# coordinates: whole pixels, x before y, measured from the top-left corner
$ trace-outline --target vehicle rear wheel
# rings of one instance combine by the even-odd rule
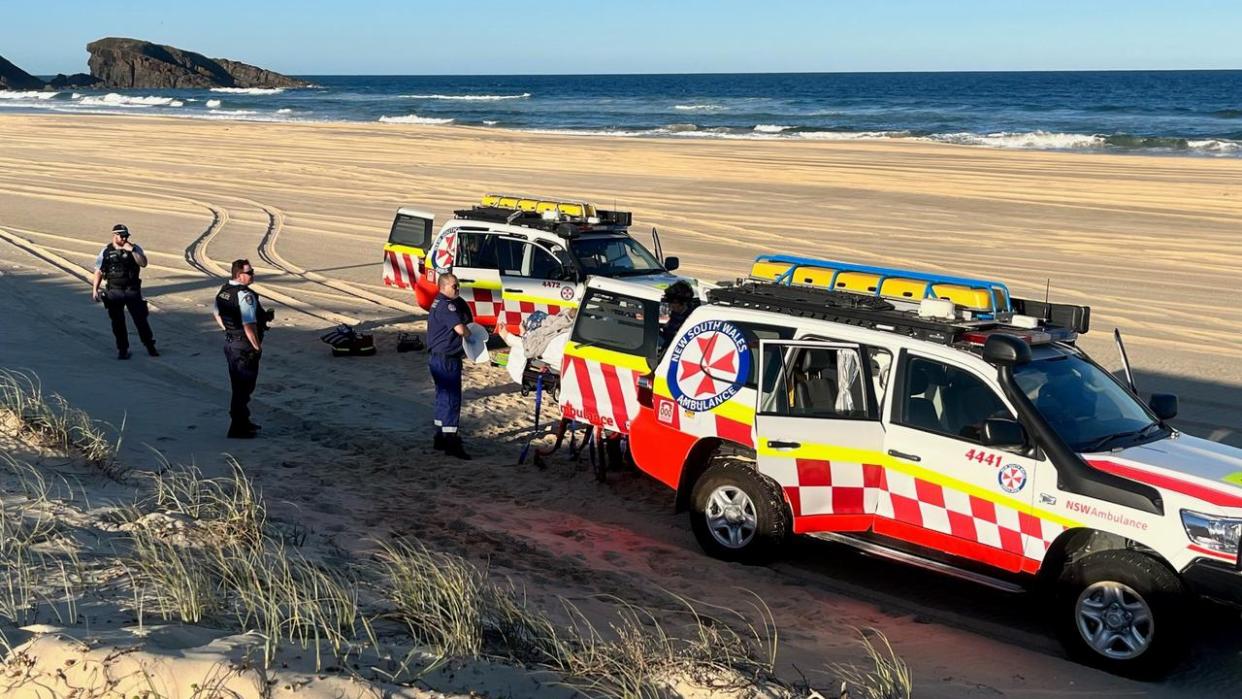
[[[726,457],[718,459],[706,469],[692,490],[690,514],[692,528],[701,547],[713,556],[724,560],[757,563],[770,560],[788,537],[790,530],[790,516],[783,496],[778,485],[755,470],[753,463],[740,459]]]
[[[1138,678],[1153,678],[1166,672],[1178,658],[1185,632],[1186,593],[1177,575],[1162,562],[1151,556],[1133,550],[1109,550],[1091,554],[1068,566],[1062,574],[1056,593],[1056,621],[1058,634],[1072,657],[1080,661],[1120,675]]]

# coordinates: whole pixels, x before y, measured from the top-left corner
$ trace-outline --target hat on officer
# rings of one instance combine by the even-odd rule
[[[126,225],[122,224],[117,224],[112,227],[112,232],[114,235],[118,235],[124,238],[128,238],[130,234],[129,230]]]

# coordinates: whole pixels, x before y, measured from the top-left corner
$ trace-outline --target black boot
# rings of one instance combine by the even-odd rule
[[[145,345],[148,352],[149,356],[154,357],[160,356],[160,354],[157,350],[155,345],[152,341],[152,343]]]
[[[445,447],[444,452],[446,456],[450,456],[462,460],[472,460],[472,457],[464,451],[463,443],[459,435],[455,433],[445,435]]]
[[[231,439],[251,439],[255,438],[257,434],[255,430],[250,427],[248,423],[232,423],[226,436]]]
[[[433,449],[440,451],[444,451],[446,447],[445,436],[441,429],[437,428],[433,438]]]
[[[128,360],[130,357],[130,353],[128,349],[119,349],[118,351],[117,358],[120,360]]]

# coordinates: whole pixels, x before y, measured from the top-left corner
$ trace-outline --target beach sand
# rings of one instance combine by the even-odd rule
[[[858,656],[851,627],[878,626],[912,664],[923,696],[957,696],[981,686],[1019,697],[1054,691],[1132,692],[1147,689],[1065,661],[1031,605],[962,586],[811,545],[772,568],[740,569],[703,557],[668,493],[640,476],[621,474],[602,487],[563,459],[544,472],[512,465],[530,422],[530,400],[517,394],[498,368],[471,367],[463,425],[478,459],[470,464],[442,463],[428,454],[429,390],[424,356],[394,353],[395,332],[422,328],[413,298],[381,284],[381,251],[395,208],[407,204],[435,212],[438,221],[490,191],[581,197],[634,213],[636,235],[658,226],[666,254],[680,256],[684,272],[710,281],[743,276],[756,253],[785,252],[1001,279],[1021,295],[1091,305],[1093,330],[1081,343],[1108,368],[1119,367],[1111,329],[1122,328],[1141,390],[1181,394],[1180,428],[1197,435],[1242,446],[1242,308],[1232,299],[1242,285],[1242,160],[1008,151],[907,142],[807,142],[575,137],[468,128],[367,124],[281,124],[140,117],[4,115],[0,121],[0,366],[38,370],[45,384],[100,419],[125,427],[124,456],[149,463],[147,444],[178,460],[217,469],[231,450],[266,491],[347,551],[365,553],[369,537],[412,532],[516,577],[544,599],[613,591],[650,604],[664,589],[715,604],[744,606],[747,587],[767,599],[783,631],[785,661],[804,669]],[[209,305],[221,274],[235,257],[250,257],[278,313],[256,394],[256,419],[265,425],[263,440],[244,444],[223,440],[228,382]],[[116,363],[104,311],[90,303],[84,279],[112,224],[126,223],[152,262],[142,276],[163,358]],[[1170,694],[1237,682],[1227,661],[1240,650],[1225,643],[1204,651],[1166,687]],[[376,334],[381,353],[372,359],[332,360],[317,336],[338,322],[362,323]]]

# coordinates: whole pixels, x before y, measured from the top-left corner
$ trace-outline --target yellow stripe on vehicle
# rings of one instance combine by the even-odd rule
[[[515,294],[507,292],[504,295],[504,301],[520,302],[524,302],[562,307],[577,307],[579,303],[575,300],[565,300],[559,297],[553,298],[540,297],[526,294]]]
[[[765,456],[810,459],[826,461],[836,460],[876,465],[954,490],[1046,520],[1071,528],[1078,527],[1081,523],[1049,511],[1040,509],[1022,501],[1001,495],[977,485],[945,476],[940,473],[891,457],[881,452],[828,445],[803,443],[798,450],[777,450],[768,448],[761,440],[757,452]]]
[[[498,290],[502,289],[502,285],[499,281],[483,280],[476,280],[464,285],[466,288],[473,289],[494,290]]]
[[[651,371],[644,356],[633,355],[618,351],[590,345],[584,346],[575,342],[568,342],[563,353],[567,356],[575,356],[583,359],[625,368],[645,375]]]
[[[741,400],[731,399],[713,409],[711,413],[732,421],[748,425],[753,425],[755,417],[755,408]],[[655,377],[654,393],[659,396],[670,400],[674,400],[665,375],[659,375]],[[742,395],[752,395],[750,394],[738,394]]]
[[[384,246],[384,251],[391,251],[399,253],[406,253],[420,258],[425,256],[425,252],[422,248],[389,243]]]

